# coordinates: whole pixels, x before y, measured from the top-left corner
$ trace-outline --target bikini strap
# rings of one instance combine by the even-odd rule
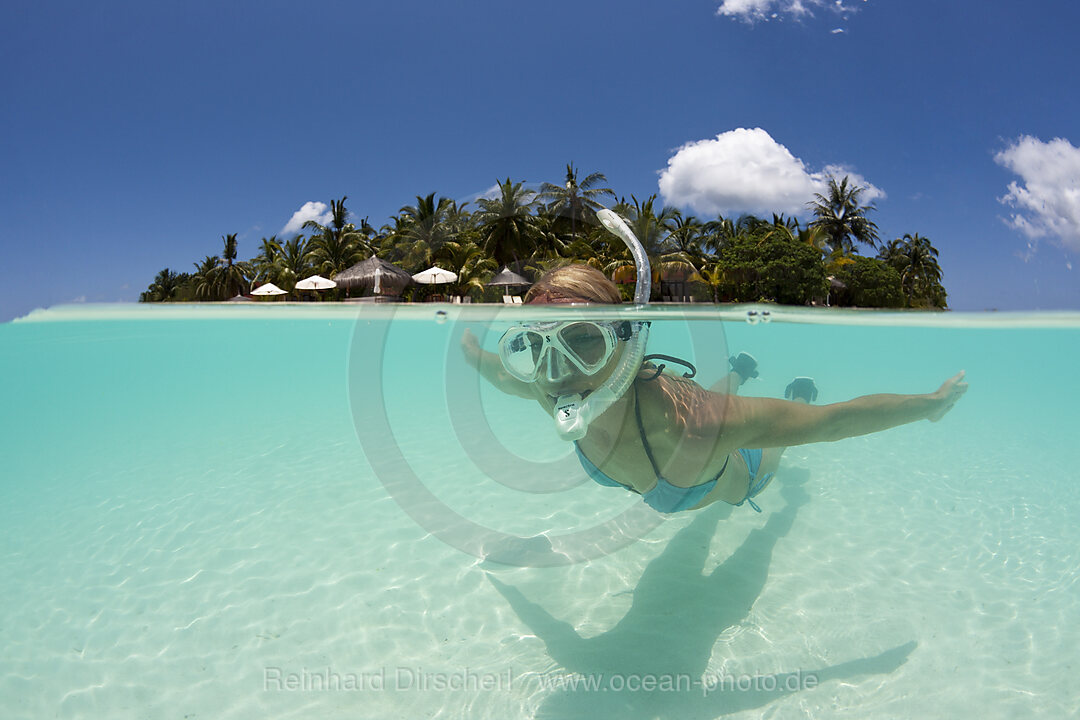
[[[662,477],[660,470],[656,462],[647,439],[641,415],[637,384],[634,382],[634,407],[637,424],[644,449],[658,479]]]

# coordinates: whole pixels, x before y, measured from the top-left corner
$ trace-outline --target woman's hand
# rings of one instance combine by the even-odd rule
[[[939,406],[927,417],[930,421],[937,422],[952,408],[968,388],[968,384],[963,381],[966,371],[962,371],[949,379],[932,395]]]

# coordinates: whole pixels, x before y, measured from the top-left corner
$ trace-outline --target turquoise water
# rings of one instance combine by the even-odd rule
[[[792,313],[771,309],[771,323],[746,323],[748,309],[653,309],[650,350],[691,358],[704,385],[721,377],[729,354],[745,349],[759,359],[761,374],[743,393],[778,397],[794,375],[814,376],[825,404],[872,392],[928,392],[964,368],[972,389],[943,421],[787,451],[776,482],[758,498],[764,513],[720,505],[662,520],[627,493],[589,483],[541,411],[489,389],[459,360],[459,334],[468,325],[492,348],[500,328],[533,308],[261,306],[58,308],[0,327],[0,369],[6,402],[0,437],[0,564],[6,589],[0,603],[0,712],[5,717],[369,718],[641,717],[714,718],[1071,717],[1080,713],[1073,675],[1080,643],[1077,404],[1080,319],[1077,315],[911,315]]]

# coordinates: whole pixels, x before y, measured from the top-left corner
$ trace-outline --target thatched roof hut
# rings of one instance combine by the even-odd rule
[[[389,262],[375,256],[360,262],[337,274],[334,279],[338,286],[352,292],[359,290],[365,292],[374,292],[377,276],[379,287],[379,294],[389,296],[400,296],[407,285],[413,281],[410,274]]]

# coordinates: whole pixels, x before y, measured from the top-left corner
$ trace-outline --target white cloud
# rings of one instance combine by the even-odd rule
[[[884,192],[859,175],[839,164],[828,165],[817,172],[811,172],[803,162],[761,128],[751,129],[740,128],[717,135],[715,139],[696,141],[682,145],[668,161],[668,167],[660,173],[659,188],[665,204],[689,208],[701,215],[750,213],[763,214],[771,213],[804,214],[815,193],[824,193],[829,177],[849,177],[851,183],[863,188],[862,201],[868,203],[885,196]]]
[[[501,187],[499,183],[495,183],[483,191],[475,192],[465,196],[459,200],[459,204],[463,205],[467,203],[474,203],[480,199],[492,200],[501,197]]]
[[[750,23],[780,19],[787,16],[797,19],[813,15],[814,8],[822,8],[843,16],[858,11],[856,7],[844,5],[840,0],[722,0],[717,10],[717,15],[730,17]]]
[[[1030,136],[1022,136],[994,156],[996,162],[1021,177],[1022,183],[1011,182],[1000,202],[1018,210],[1006,219],[1007,224],[1033,240],[1048,236],[1059,239],[1069,248],[1080,251],[1080,149],[1061,137],[1047,143]],[[1034,244],[1029,242],[1029,249],[1034,250]]]
[[[282,236],[295,235],[301,232],[303,224],[309,220],[313,220],[324,226],[330,222],[332,215],[327,205],[322,202],[310,201],[305,203],[299,210],[295,212],[278,234]]]

